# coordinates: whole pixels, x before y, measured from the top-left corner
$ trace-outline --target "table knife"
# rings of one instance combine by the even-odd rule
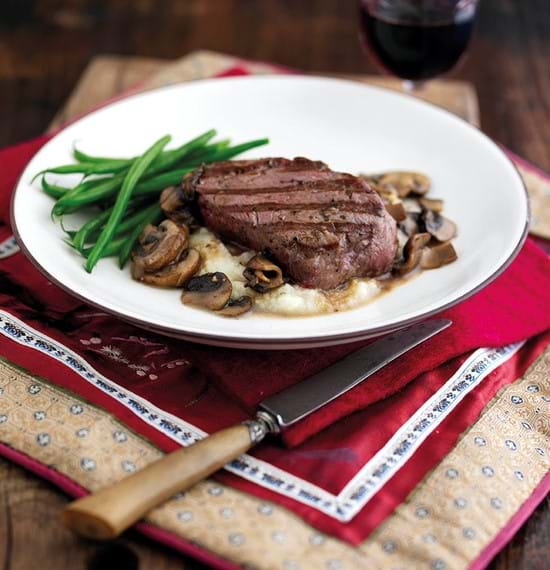
[[[406,352],[450,326],[451,321],[443,319],[434,319],[410,326],[388,335],[349,355],[331,366],[272,396],[260,403],[255,418],[215,433],[190,446],[169,454],[115,484],[71,503],[64,511],[64,523],[77,534],[91,538],[105,540],[114,538],[152,509],[179,492],[184,490],[213,473],[260,442],[268,435],[275,435],[345,393]]]

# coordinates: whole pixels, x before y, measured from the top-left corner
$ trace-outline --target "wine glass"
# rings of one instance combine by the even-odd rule
[[[471,36],[478,0],[359,0],[362,31],[366,46],[377,62],[384,70],[403,79],[404,89],[409,92],[424,81],[449,71],[457,64],[468,45]]]

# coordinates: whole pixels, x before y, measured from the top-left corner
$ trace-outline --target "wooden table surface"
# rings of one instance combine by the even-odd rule
[[[358,42],[356,3],[351,0],[0,0],[0,146],[16,143],[43,132],[76,83],[86,64],[97,54],[110,53],[172,59],[196,49],[209,49],[283,64],[310,71],[349,73],[376,73],[376,69],[363,53]],[[492,137],[543,168],[550,170],[550,7],[547,0],[482,0],[474,40],[467,60],[452,76],[470,81],[477,87],[480,103],[482,128]],[[113,545],[102,546],[75,538],[60,526],[60,512],[67,499],[58,490],[0,459],[0,567],[7,570],[43,568],[59,570],[85,568],[149,569],[198,568],[204,567],[132,533]],[[550,510],[548,501],[538,509],[510,544],[491,564],[491,569],[547,569],[550,538]]]

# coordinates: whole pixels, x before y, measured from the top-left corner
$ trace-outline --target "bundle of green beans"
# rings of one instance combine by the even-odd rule
[[[56,200],[52,210],[52,216],[61,217],[93,206],[98,212],[76,231],[67,231],[67,242],[86,259],[84,267],[90,273],[102,257],[118,257],[119,267],[124,267],[139,236],[147,224],[159,222],[162,216],[158,197],[163,189],[180,183],[185,174],[204,164],[230,159],[248,150],[268,143],[268,139],[259,139],[232,146],[228,139],[212,142],[217,132],[212,129],[174,149],[164,150],[171,140],[169,135],[164,136],[147,149],[142,155],[128,159],[92,156],[75,148],[73,152],[76,163],[50,168],[39,172],[35,178],[41,176],[41,185],[44,192]],[[72,188],[49,183],[45,176],[49,174],[83,174],[81,182]]]

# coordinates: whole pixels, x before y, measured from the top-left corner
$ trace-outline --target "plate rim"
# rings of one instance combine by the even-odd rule
[[[434,316],[466,300],[481,291],[501,275],[511,264],[519,253],[527,239],[531,216],[531,208],[526,185],[517,167],[501,146],[479,128],[437,104],[417,98],[410,94],[398,92],[382,86],[365,84],[350,79],[313,75],[261,74],[246,76],[201,79],[188,82],[181,82],[150,89],[108,102],[76,118],[55,132],[51,139],[38,149],[27,162],[14,184],[10,199],[10,220],[12,231],[21,250],[32,265],[57,286],[70,295],[117,318],[146,330],[194,342],[219,346],[237,346],[249,349],[283,349],[302,348],[305,344],[309,347],[329,346],[333,344],[341,344],[378,336],[394,331]],[[526,208],[526,215],[520,237],[510,255],[482,282],[460,296],[443,305],[418,315],[367,330],[363,329],[347,333],[268,339],[240,336],[236,337],[223,334],[191,332],[165,325],[157,326],[143,319],[126,315],[87,298],[83,295],[74,291],[55,277],[30,253],[20,234],[15,215],[15,202],[16,194],[28,165],[34,157],[56,139],[58,135],[73,125],[95,113],[110,107],[153,94],[183,87],[193,87],[198,85],[218,82],[221,80],[234,83],[266,80],[290,81],[297,80],[330,82],[335,84],[354,85],[400,98],[411,100],[416,104],[427,107],[448,117],[475,131],[512,167],[523,190],[523,197]]]

